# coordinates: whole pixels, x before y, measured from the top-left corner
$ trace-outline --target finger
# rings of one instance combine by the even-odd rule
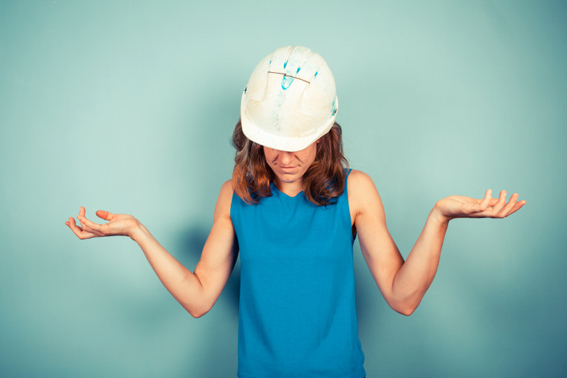
[[[492,211],[494,206],[498,205],[497,204],[500,200],[500,198],[491,198],[489,202],[487,207],[486,207],[485,211]]]
[[[77,217],[81,225],[81,227],[84,227],[84,225],[82,221],[81,222],[81,217],[86,217],[86,212],[85,208],[81,206],[80,209],[79,213]]]
[[[74,231],[76,231],[80,233],[85,231],[81,228],[81,227],[77,225],[74,218],[69,218],[69,227]]]
[[[80,207],[80,211],[78,216],[77,214],[77,219],[79,220],[80,224],[83,229],[90,229],[94,228],[92,226],[97,224],[87,219],[86,215],[86,211],[84,207]]]
[[[505,190],[503,190],[500,192],[499,199],[497,202],[493,207],[492,211],[492,215],[494,216],[500,212],[505,205],[506,203],[506,196],[507,194]]]
[[[96,215],[100,218],[109,221],[114,217],[114,214],[107,211],[99,210],[97,212],[96,210]]]
[[[68,222],[66,222],[66,223],[74,234],[80,239],[85,239],[92,238],[94,235],[90,233],[85,232],[82,228],[76,225],[74,218],[70,217]]]
[[[488,189],[485,194],[485,196],[483,200],[480,203],[479,209],[481,212],[487,209],[492,199],[492,190],[490,189]]]
[[[86,231],[96,231],[100,232],[101,230],[101,225],[93,222],[86,218],[86,217],[79,215],[78,218],[83,226],[83,227],[89,229]]]
[[[526,201],[524,200],[521,201],[516,203],[514,207],[512,209],[507,215],[508,216],[514,213],[523,207],[526,203]]]
[[[469,216],[476,217],[483,217],[482,213],[488,208],[492,199],[491,193],[492,195],[492,191],[493,190],[489,189],[485,192],[485,196],[482,200],[478,199],[474,200],[478,203],[468,205],[468,210],[464,210]]]
[[[79,227],[77,226],[74,218],[70,217],[69,217],[67,222],[64,223],[72,229],[77,228]]]
[[[512,210],[516,203],[518,198],[518,195],[519,194],[515,193],[510,197],[510,201],[498,212],[497,216],[501,218],[503,218],[509,215],[510,211]]]
[[[87,218],[83,215],[80,212],[78,216],[77,214],[77,218],[79,222],[80,227],[84,230],[84,229],[89,227],[85,225]]]
[[[477,206],[475,217],[489,217],[493,216],[494,212],[494,206],[501,200],[498,198],[489,198],[488,204],[483,209],[479,203]]]

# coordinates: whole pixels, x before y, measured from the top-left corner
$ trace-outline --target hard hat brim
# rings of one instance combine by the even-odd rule
[[[299,135],[290,137],[286,136],[276,135],[267,132],[257,125],[249,118],[245,109],[241,109],[241,120],[242,130],[246,137],[252,141],[263,146],[282,151],[294,152],[302,150],[306,148],[328,132],[334,124],[336,117],[336,112],[329,118],[328,122],[317,128],[314,132],[304,136]],[[335,99],[336,108],[338,109],[338,98]]]

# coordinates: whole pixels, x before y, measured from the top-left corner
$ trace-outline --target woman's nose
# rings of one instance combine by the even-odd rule
[[[294,153],[292,152],[281,151],[280,159],[283,165],[286,165],[292,162],[294,157]]]

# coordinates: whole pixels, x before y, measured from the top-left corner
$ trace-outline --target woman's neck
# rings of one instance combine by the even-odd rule
[[[280,192],[284,193],[290,197],[294,197],[303,191],[303,187],[302,182],[301,180],[291,182],[287,182],[280,180],[277,176],[274,181],[274,183]]]

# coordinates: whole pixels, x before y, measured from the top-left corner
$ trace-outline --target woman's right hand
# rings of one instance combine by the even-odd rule
[[[121,235],[132,237],[133,232],[140,226],[140,222],[137,219],[130,215],[124,214],[114,214],[107,211],[97,210],[96,215],[100,218],[108,221],[107,223],[101,224],[94,223],[85,217],[85,208],[81,207],[77,218],[80,222],[80,226],[77,225],[74,218],[70,217],[68,221],[64,222],[79,239],[88,239],[98,237]]]

